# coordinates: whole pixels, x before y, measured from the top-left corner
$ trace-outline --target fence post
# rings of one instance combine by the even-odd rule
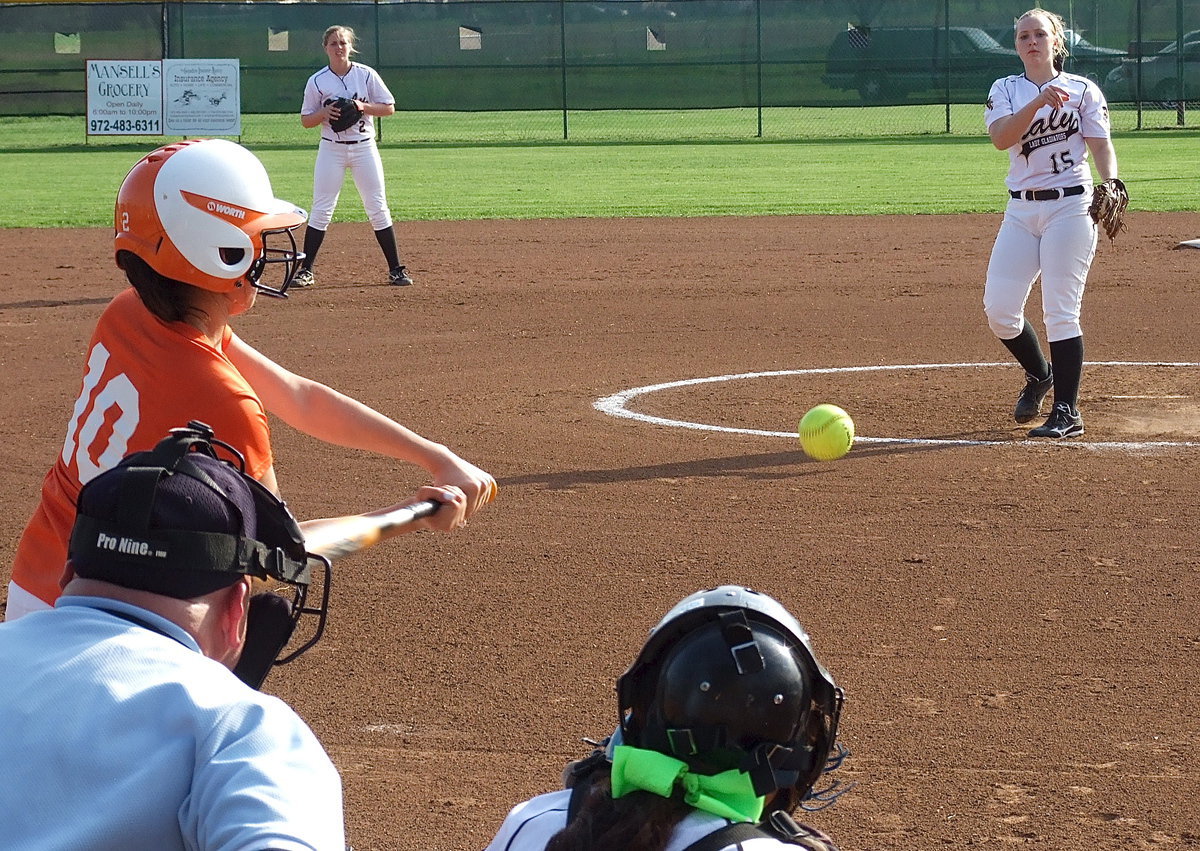
[[[1136,0],[1135,6],[1136,10],[1135,39],[1136,49],[1134,59],[1131,93],[1136,104],[1137,114],[1136,129],[1143,129],[1143,111],[1141,82],[1142,78],[1143,34],[1143,17],[1142,0]]]
[[[374,17],[374,41],[375,53],[373,67],[378,67],[381,56],[380,25],[380,0],[375,0],[373,5]],[[381,117],[377,116],[372,118],[377,138],[378,143],[383,143],[383,123]]]
[[[950,0],[944,0],[944,24],[945,30],[943,40],[944,59],[946,71],[945,78],[946,82],[945,93],[945,130],[946,134],[951,134],[951,77],[950,56]]]
[[[1184,126],[1186,105],[1185,53],[1183,0],[1176,0],[1177,44],[1176,54],[1177,76],[1179,83],[1178,97],[1176,101],[1177,121],[1177,126]]]
[[[561,85],[563,139],[568,140],[568,115],[567,92],[566,45],[566,29],[565,18],[566,0],[560,0],[559,4],[560,16],[560,63]]]
[[[170,57],[170,27],[169,4],[164,0],[160,5],[160,60],[165,59]],[[183,35],[183,23],[181,19],[180,24],[180,38],[182,41]],[[182,17],[182,7],[178,12]],[[180,57],[182,59],[182,50]]]
[[[763,102],[762,83],[763,67],[762,44],[762,25],[761,6],[762,0],[756,0],[755,4],[756,16],[756,54],[757,88],[756,98],[757,104],[757,138],[763,138]]]

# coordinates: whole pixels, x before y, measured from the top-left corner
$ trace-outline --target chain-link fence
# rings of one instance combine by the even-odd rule
[[[959,105],[980,105],[993,79],[1022,70],[1012,43],[1013,17],[1026,9],[987,0],[501,0],[450,0],[446,2],[197,2],[161,3],[51,2],[0,4],[0,115],[28,115],[34,102],[40,114],[84,115],[86,59],[236,58],[241,62],[242,110],[246,114],[298,113],[305,79],[326,62],[320,36],[331,23],[354,27],[359,61],[377,68],[394,92],[398,111],[530,115],[530,136],[568,136],[594,113],[635,110],[682,136],[694,135],[710,109],[746,113],[745,135],[804,135],[800,128],[782,129],[778,122],[817,120],[828,134],[955,132]],[[1064,0],[1054,9],[1068,21],[1071,54],[1066,70],[1092,77],[1104,88],[1118,128],[1188,125],[1190,108],[1200,104],[1200,0]],[[894,122],[864,119],[863,107],[911,107],[910,117]],[[398,121],[388,132],[393,142],[404,125]]]

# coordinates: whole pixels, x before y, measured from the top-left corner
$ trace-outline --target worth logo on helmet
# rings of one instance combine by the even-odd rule
[[[243,221],[257,212],[219,200],[189,192],[181,189],[181,194],[188,203],[198,209],[229,219]]]

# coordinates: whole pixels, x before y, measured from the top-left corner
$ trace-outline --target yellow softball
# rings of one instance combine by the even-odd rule
[[[853,420],[845,410],[832,404],[820,404],[810,409],[799,422],[798,435],[802,449],[811,459],[822,461],[836,460],[847,454],[853,443],[855,432]]]

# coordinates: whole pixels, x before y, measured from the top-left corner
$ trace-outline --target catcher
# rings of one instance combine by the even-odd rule
[[[1084,434],[1083,417],[1076,407],[1085,357],[1080,316],[1085,283],[1096,251],[1098,229],[1112,239],[1120,229],[1128,195],[1118,177],[1117,159],[1111,140],[1109,114],[1103,91],[1090,79],[1062,71],[1067,53],[1064,22],[1058,14],[1034,8],[1016,20],[1013,41],[1025,71],[995,80],[989,93],[984,117],[992,144],[1009,156],[1007,187],[1010,196],[989,262],[983,300],[989,326],[1026,373],[1012,416],[1021,425],[1040,417],[1043,400],[1053,391],[1053,405],[1048,418],[1027,433],[1032,438],[1064,439]],[[1025,318],[1025,304],[1040,274],[1043,314],[1050,355],[1048,362],[1033,326]],[[1102,181],[1093,191],[1092,164]]]
[[[292,287],[309,287],[315,283],[313,266],[334,213],[346,172],[350,172],[388,266],[388,280],[391,285],[408,286],[414,282],[400,259],[390,211],[386,197],[382,162],[375,140],[374,118],[392,115],[395,111],[395,99],[376,71],[349,58],[355,53],[353,29],[343,26],[332,26],[325,31],[322,42],[330,63],[307,79],[301,111],[301,123],[306,128],[320,128],[321,135],[315,167],[312,210],[305,232],[302,265],[292,281]]]
[[[844,693],[815,658],[806,631],[780,603],[766,595],[735,585],[695,592],[673,607],[653,630],[631,667],[617,680],[617,730],[590,756],[567,766],[564,789],[533,798],[512,809],[486,851],[595,851],[618,848],[628,851],[728,851],[735,849],[837,851],[825,833],[794,821],[793,810],[822,810],[845,790],[820,778],[841,764],[848,751],[836,740]]]

